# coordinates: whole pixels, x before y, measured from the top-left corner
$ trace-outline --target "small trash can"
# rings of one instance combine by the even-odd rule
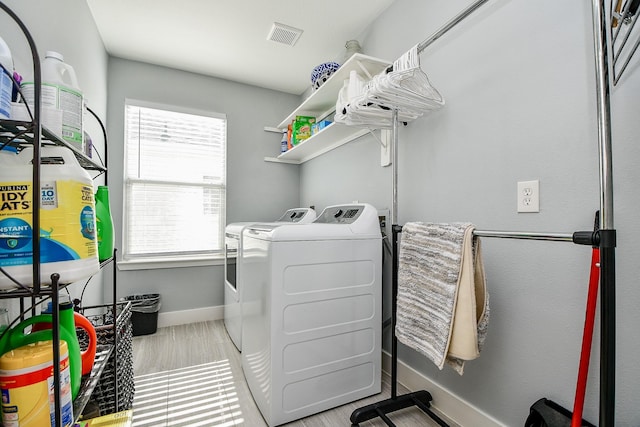
[[[161,298],[159,294],[145,294],[141,295],[133,295],[125,297],[124,300],[131,301],[131,310],[132,332],[133,336],[147,335],[155,333],[157,329],[157,324],[158,314],[161,304]]]

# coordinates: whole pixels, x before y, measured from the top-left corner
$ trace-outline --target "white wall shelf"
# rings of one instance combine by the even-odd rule
[[[344,80],[348,79],[350,72],[354,70],[367,80],[386,69],[392,63],[380,59],[361,54],[354,54],[319,88],[315,91],[278,125],[277,129],[285,129],[297,115],[312,116],[320,120],[326,117],[334,111],[339,91],[343,86]],[[333,123],[321,131],[276,158],[268,157],[263,160],[268,161],[298,164],[303,163],[351,141],[369,132],[368,129],[347,126],[339,123]]]
[[[355,139],[356,139],[370,131],[367,129],[350,127],[339,123],[332,123],[313,136],[295,146],[291,149],[277,157],[276,161],[288,163],[300,164],[312,159],[334,149]]]

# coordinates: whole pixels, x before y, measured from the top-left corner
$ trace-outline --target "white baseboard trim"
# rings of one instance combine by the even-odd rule
[[[401,361],[398,361],[397,368],[398,382],[411,391],[426,390],[433,396],[432,405],[434,409],[459,426],[490,427],[507,427],[479,409],[426,377],[421,373],[412,368]],[[382,353],[382,360],[383,370],[390,375],[391,369],[391,355],[384,350]]]
[[[213,306],[211,307],[207,307],[195,309],[167,312],[160,312],[158,316],[158,327],[163,327],[179,325],[205,321],[224,319],[224,306]]]

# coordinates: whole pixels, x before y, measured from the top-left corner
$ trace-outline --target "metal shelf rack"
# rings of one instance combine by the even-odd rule
[[[34,104],[31,113],[32,121],[0,120],[0,149],[10,145],[19,151],[28,146],[33,147],[32,175],[31,179],[33,183],[40,183],[41,146],[62,146],[72,151],[83,168],[97,172],[97,176],[107,172],[106,166],[97,163],[41,125],[41,71],[38,51],[32,36],[22,20],[1,1],[0,8],[13,19],[25,37],[30,49],[34,74]],[[50,286],[43,287],[40,282],[41,273],[39,260],[41,251],[40,238],[40,209],[33,209],[32,216],[32,288],[16,282],[18,289],[0,292],[0,299],[20,298],[21,316],[13,322],[19,321],[29,311],[34,315],[36,305],[51,298],[52,308],[52,340],[58,343],[60,339],[59,310],[59,290],[68,285],[59,283],[61,277],[56,273],[52,274]],[[105,367],[110,354],[117,348],[117,339],[113,345],[101,345],[98,349],[91,374],[83,380],[80,392],[74,402],[74,415],[76,419],[80,416]],[[59,346],[53,345],[54,420],[56,425],[61,425],[60,391],[60,357]],[[114,318],[116,317],[116,265],[114,261],[113,266],[113,300],[112,307]],[[40,185],[32,185],[32,201],[40,200]],[[32,305],[28,310],[24,310],[24,298],[31,297]],[[101,263],[101,269],[115,259],[115,250],[114,257]],[[3,68],[0,72],[6,72]],[[0,274],[6,274],[3,270]],[[116,326],[114,321],[114,332]],[[104,126],[100,123],[103,130]]]
[[[7,146],[15,147],[19,151],[25,147],[34,145],[35,137],[34,127],[36,126],[35,122],[27,122],[8,120],[0,120],[0,148]],[[106,172],[106,167],[97,163],[56,135],[45,127],[41,126],[40,146],[62,146],[67,148],[72,151],[82,167],[88,170],[102,172]]]

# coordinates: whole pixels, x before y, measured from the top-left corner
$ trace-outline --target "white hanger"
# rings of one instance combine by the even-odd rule
[[[440,93],[432,86],[426,74],[420,67],[420,60],[416,45],[395,61],[391,73],[382,72],[363,85],[362,80],[357,74],[346,81],[338,97],[335,121],[351,125],[386,127],[392,127],[392,111],[397,109],[399,121],[412,121],[429,111],[440,108],[444,105],[444,100]]]

